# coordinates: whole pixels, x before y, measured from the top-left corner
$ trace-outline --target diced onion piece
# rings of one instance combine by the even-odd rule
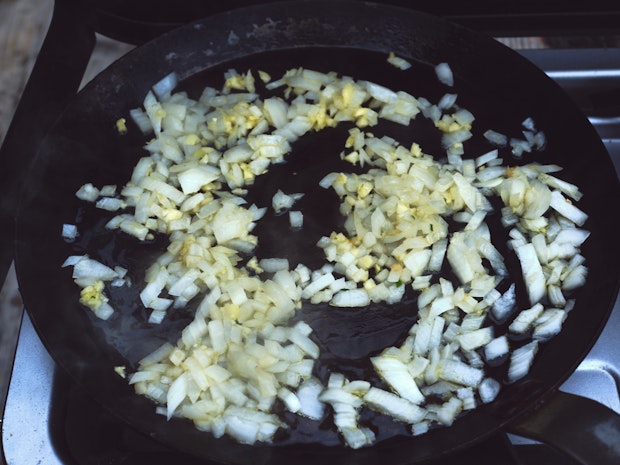
[[[198,192],[201,188],[218,179],[220,175],[220,171],[215,167],[207,165],[200,165],[198,166],[192,167],[179,173],[178,178],[183,193],[187,195]]]
[[[577,228],[571,228],[567,227],[558,232],[558,233],[554,240],[555,243],[563,244],[567,243],[576,246],[581,246],[586,240],[590,235],[589,231]]]
[[[390,52],[387,59],[388,63],[389,63],[397,68],[402,70],[406,70],[410,68],[411,67],[411,63],[405,59],[401,57],[397,56],[392,52]]]
[[[285,388],[281,388],[278,392],[278,397],[282,400],[288,411],[295,413],[299,411],[301,407],[301,404],[298,397],[293,393],[289,390]]]
[[[441,98],[437,105],[438,107],[439,108],[443,110],[448,109],[454,106],[459,95],[451,93],[445,93]]]
[[[414,436],[418,436],[422,435],[426,433],[430,430],[430,422],[426,421],[422,421],[412,425],[412,435]]]
[[[452,71],[448,63],[443,62],[435,66],[435,71],[439,81],[443,83],[448,86],[454,86],[454,80]]]
[[[509,330],[514,333],[518,333],[519,334],[524,333],[530,328],[543,312],[544,308],[542,304],[537,303],[529,309],[521,311],[509,326]]]
[[[483,403],[487,403],[491,402],[495,400],[501,389],[501,384],[496,380],[492,378],[486,378],[479,384],[478,391],[480,398]]]
[[[73,267],[73,272],[72,277],[75,279],[81,279],[86,278],[94,280],[113,280],[119,275],[111,268],[95,260],[83,256],[83,258],[77,261]]]
[[[455,233],[447,248],[447,258],[454,272],[459,279],[461,283],[466,284],[471,282],[478,274],[483,272],[481,257],[476,249],[471,248],[467,243],[467,236],[463,233]]]
[[[328,174],[321,179],[319,183],[320,187],[326,189],[330,187],[331,187],[335,180],[339,177],[339,173],[333,172]]]
[[[508,373],[508,382],[512,383],[524,377],[529,371],[533,363],[534,357],[538,350],[538,341],[535,340],[515,350],[511,355]]]
[[[178,406],[181,404],[187,395],[187,379],[185,374],[182,374],[171,384],[167,394],[167,418],[170,419],[173,415]]]
[[[144,306],[148,308],[155,303],[161,292],[164,288],[167,282],[169,275],[168,270],[164,267],[160,267],[152,280],[150,280],[140,294],[140,298]]]
[[[396,391],[403,398],[415,404],[418,404],[424,401],[424,397],[414,379],[411,375],[406,364],[394,357],[386,355],[370,358],[374,368],[390,387]]]
[[[293,328],[288,337],[291,342],[295,343],[298,347],[312,358],[314,359],[318,358],[319,354],[319,348],[317,344],[313,341],[305,334],[301,331],[297,329]]]
[[[546,184],[550,187],[557,189],[564,194],[568,196],[577,201],[581,199],[582,195],[577,185],[572,184],[553,176],[546,173],[541,173],[538,178],[538,179]]]
[[[288,118],[287,113],[288,109],[288,105],[285,101],[280,98],[276,97],[272,97],[264,101],[264,109],[266,116],[271,124],[277,129],[284,127],[288,122]]]
[[[286,194],[279,189],[274,195],[272,199],[272,206],[275,212],[281,212],[285,210],[289,210],[293,205],[303,194]]]
[[[357,449],[374,443],[376,438],[374,432],[370,428],[360,427],[355,428],[342,428],[340,431],[346,444],[353,449]]]
[[[325,404],[318,400],[320,393],[325,389],[317,378],[311,377],[304,381],[297,390],[297,394],[300,404],[298,413],[314,420],[319,420],[323,417]]]
[[[178,76],[174,72],[167,75],[153,85],[153,90],[159,99],[164,99],[169,96],[172,91],[176,87],[178,83]]]
[[[566,311],[559,309],[547,309],[535,323],[535,327],[532,336],[535,339],[541,341],[546,341],[558,334],[561,330],[564,321],[567,315]]]
[[[91,202],[95,202],[99,196],[99,190],[90,183],[86,183],[80,187],[80,188],[76,193],[76,197],[82,200]]]
[[[509,353],[509,346],[508,339],[504,334],[490,341],[485,345],[484,350],[485,357],[487,361],[491,361],[496,360],[505,355]]]
[[[463,402],[459,398],[455,397],[451,397],[448,401],[443,404],[437,411],[437,417],[439,421],[443,424],[448,426],[452,424],[455,420],[457,416],[461,411],[463,407]]]
[[[88,255],[74,255],[67,257],[61,266],[62,267],[73,266],[79,262],[80,261],[86,258],[89,258]]]
[[[100,192],[100,196],[104,196],[111,197],[116,195],[117,190],[117,186],[112,184],[108,185],[104,185],[101,189]]]
[[[106,320],[110,318],[114,312],[114,310],[112,306],[108,303],[107,302],[103,302],[102,304],[93,309],[94,314],[99,318],[103,320]]]
[[[289,268],[289,263],[288,259],[284,258],[264,258],[259,261],[259,265],[265,272],[270,273],[275,273],[279,271],[288,270]]]
[[[474,368],[462,362],[455,360],[441,360],[438,367],[439,371],[439,377],[445,380],[468,386],[475,387],[481,382],[484,373],[482,370]]]
[[[73,224],[66,224],[66,223],[62,225],[62,237],[68,240],[73,240],[77,237],[78,233],[77,226]]]
[[[546,291],[544,273],[534,247],[531,243],[527,243],[514,248],[520,263],[523,277],[531,304],[535,304],[541,300],[544,296]]]
[[[124,232],[137,238],[141,240],[147,239],[149,232],[148,228],[142,224],[129,218],[120,216],[121,217],[117,217],[120,221],[118,227]],[[110,225],[105,225],[108,227]]]
[[[499,152],[497,149],[493,149],[486,153],[477,157],[476,156],[475,163],[477,168],[479,168],[495,160],[498,160]]]
[[[428,263],[428,267],[429,271],[437,272],[441,269],[447,248],[449,242],[445,239],[441,239],[432,245],[431,252]]]
[[[425,414],[425,410],[413,403],[405,399],[387,391],[372,386],[363,397],[364,402],[372,409],[388,414],[398,420],[411,424],[416,423],[424,418]]]
[[[303,224],[303,213],[300,211],[295,211],[291,210],[290,212],[289,210],[289,221],[291,228],[295,229],[299,229],[302,228]]]
[[[109,211],[116,211],[125,207],[125,203],[122,199],[107,197],[103,197],[96,201],[96,207],[102,209]]]
[[[585,284],[588,271],[587,267],[583,265],[579,265],[569,271],[569,272],[564,278],[562,285],[562,289],[568,291],[573,290],[582,286]]]
[[[491,309],[491,313],[496,320],[500,323],[504,321],[514,312],[515,308],[516,300],[516,296],[515,285],[511,284],[509,288],[494,302]]]
[[[456,341],[460,344],[463,350],[468,351],[474,350],[487,344],[490,343],[493,337],[493,331],[492,327],[485,327],[476,330],[461,334],[456,337]]]
[[[302,293],[302,298],[309,298],[316,293],[324,289],[332,284],[336,280],[332,273],[326,273],[321,275],[315,279],[309,284],[305,287]]]
[[[357,307],[362,307],[366,306],[370,304],[370,297],[367,291],[363,289],[352,289],[350,290],[343,290],[336,293],[330,301],[330,305],[337,307],[346,307],[350,308]]]
[[[147,114],[140,108],[135,108],[130,110],[129,114],[132,119],[136,124],[139,128],[143,134],[148,134],[153,131],[153,127],[149,118]]]
[[[588,218],[587,214],[582,211],[567,200],[560,191],[555,190],[551,192],[551,197],[550,206],[559,213],[577,225],[582,226]]]
[[[174,348],[172,344],[168,342],[165,342],[155,350],[139,361],[139,365],[142,367],[147,367],[150,365],[157,363],[166,358],[167,358]]]
[[[508,141],[508,137],[505,135],[495,131],[491,130],[487,130],[484,134],[484,136],[488,141],[497,146],[502,147],[507,145]]]
[[[362,81],[361,83],[373,98],[381,102],[386,103],[394,103],[398,98],[398,94],[390,89],[386,87],[380,85],[369,81]]]
[[[225,422],[225,431],[240,442],[246,444],[253,444],[259,441],[264,442],[270,441],[277,430],[282,424],[275,415],[244,407],[231,406],[226,409],[223,418]]]
[[[247,235],[249,226],[251,222],[251,213],[247,210],[234,204],[234,202],[224,202],[221,209],[217,211],[212,221],[213,233],[218,244],[224,244],[234,239],[239,239],[243,238]]]
[[[532,145],[526,140],[515,138],[509,138],[509,144],[512,150],[512,152],[517,158],[521,156],[524,152],[532,152]]]
[[[166,307],[162,309],[156,309],[152,311],[148,318],[148,322],[152,324],[160,324],[164,319],[166,315],[165,308],[169,307],[173,302],[169,299],[158,299],[152,303],[151,306],[158,307]]]

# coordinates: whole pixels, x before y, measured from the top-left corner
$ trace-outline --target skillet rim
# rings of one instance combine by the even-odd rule
[[[130,58],[123,58],[118,61],[124,63],[132,58],[135,62],[140,62],[141,56],[146,56],[148,50],[152,50],[157,47],[165,41],[173,41],[174,37],[178,36],[183,37],[183,31],[198,30],[197,27],[205,23],[214,23],[218,20],[222,20],[227,19],[230,23],[231,15],[236,12],[228,12],[199,21],[190,25],[184,26],[140,47],[134,51],[130,52]],[[76,97],[76,101],[80,99],[83,94],[90,92],[94,92],[98,94],[102,93],[105,87],[111,83],[117,85],[121,85],[118,76],[114,75],[114,68],[121,65],[114,64],[109,69],[105,71],[90,84]],[[469,37],[469,34],[476,34],[470,31],[465,33],[466,30],[460,26],[448,23],[441,19],[432,17],[428,14],[406,9],[402,9],[395,7],[388,8],[395,14],[399,11],[405,16],[410,15],[416,17],[418,21],[427,20],[434,24],[442,24],[452,32],[456,31]],[[24,289],[27,297],[29,285],[27,281],[21,282],[25,279],[22,274],[27,274],[23,267],[27,266],[21,261],[26,253],[23,248],[28,246],[23,241],[23,236],[19,235],[17,245],[17,256],[16,261],[18,268],[18,277],[21,276],[20,283],[20,287]],[[562,379],[558,379],[555,383],[550,383],[553,385],[547,385],[541,390],[540,386],[528,387],[524,390],[526,399],[531,399],[532,396],[537,399],[542,399],[546,396],[556,387],[561,383]],[[42,319],[35,314],[30,309],[36,307],[31,307],[27,302],[32,300],[28,297],[23,300],[27,303],[26,308],[30,315],[39,334],[45,334],[46,330],[43,323],[36,323]],[[313,5],[328,5],[333,6],[335,2],[326,2],[320,1],[316,2],[310,1],[294,2],[293,9],[298,10],[301,3],[304,3],[304,8],[311,9]],[[265,4],[247,9],[253,11],[255,15],[261,9],[268,10],[276,6],[280,9],[284,8],[281,2],[276,4]],[[596,333],[598,335],[606,320],[613,305],[614,297],[611,302],[609,309],[606,315],[601,315],[600,321]],[[386,8],[382,5],[375,5],[374,7],[369,4],[365,4],[360,10],[377,13],[376,8]],[[53,356],[56,351],[53,346],[54,342],[50,342],[48,337],[42,337],[46,346]],[[597,337],[592,337],[583,347],[583,357],[585,355]],[[497,426],[494,430],[501,428],[507,424],[512,419],[512,415],[509,419],[502,418]],[[598,145],[598,150],[602,149],[606,154],[606,151],[597,135],[596,137],[594,146]],[[26,227],[23,221],[23,217],[20,213],[18,224],[18,235],[21,227]],[[496,53],[504,53],[502,46],[499,44],[496,45]],[[352,4],[349,2],[337,2],[339,8],[344,8],[344,5]],[[614,296],[617,295],[618,284],[620,280],[616,279]],[[166,65],[173,66],[171,63],[177,57],[172,57]],[[596,136],[591,127],[589,129],[590,137]],[[83,384],[86,382],[78,376],[78,383]],[[523,58],[524,67],[531,66],[533,69],[533,64],[525,65],[526,61]],[[576,366],[580,360],[572,361],[572,365]],[[618,192],[617,178],[615,188]],[[359,7],[359,2],[352,3]],[[28,202],[28,198],[25,196],[25,202]],[[73,107],[70,105],[68,111]],[[608,283],[614,286],[613,282]],[[535,72],[531,68],[530,72]],[[227,61],[226,58],[221,61]],[[192,74],[191,71],[186,74]],[[153,82],[158,80],[154,78]],[[106,84],[106,79],[109,81]],[[279,13],[286,15],[286,13]],[[487,433],[490,434],[492,430]],[[473,439],[480,439],[479,437]],[[270,459],[275,458],[271,456]],[[483,41],[483,39],[477,39]],[[60,364],[63,365],[62,361]]]

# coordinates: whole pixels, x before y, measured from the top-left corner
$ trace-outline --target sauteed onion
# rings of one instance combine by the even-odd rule
[[[182,416],[218,437],[227,434],[244,443],[270,442],[279,429],[289,427],[277,412],[276,406],[319,422],[329,414],[345,443],[353,449],[374,443],[377,437],[371,426],[360,423],[360,409],[369,408],[409,425],[411,434],[422,434],[434,425],[451,425],[460,413],[495,399],[503,382],[514,382],[526,375],[541,344],[558,333],[573,304],[569,293],[584,283],[588,272],[579,248],[589,235],[582,227],[588,216],[575,205],[581,195],[577,187],[552,175],[561,167],[531,163],[508,166],[494,145],[507,146],[515,158],[545,148],[545,137],[530,118],[523,122],[524,139],[510,138],[491,130],[483,133],[490,143],[488,152],[472,157],[463,144],[472,137],[474,115],[459,106],[457,93],[447,93],[437,104],[366,81],[298,67],[271,82],[265,72],[226,72],[223,89],[206,88],[197,100],[177,91],[174,74],[163,79],[145,98],[143,108],[131,110],[131,117],[150,138],[128,184],[121,187],[84,185],[76,195],[102,209],[119,212],[106,227],[146,240],[163,233],[171,239],[166,251],[146,270],[146,284],[139,297],[150,312],[149,323],[164,324],[167,312],[199,299],[195,316],[175,344],[167,343],[145,358],[129,378],[137,393],[152,398],[167,417]],[[302,264],[292,270],[286,257],[254,257],[259,237],[252,232],[268,208],[289,215],[291,228],[303,228],[303,212],[294,205],[305,193],[277,192],[270,205],[247,205],[247,186],[291,153],[292,144],[305,134],[341,124],[350,124],[349,136],[343,143],[342,159],[367,170],[362,173],[330,172],[319,184],[340,198],[340,212],[345,218],[345,232],[333,232],[317,242],[325,256],[325,265],[316,270]],[[288,323],[304,302],[323,302],[360,312],[373,302],[399,303],[407,289],[417,293],[418,318],[400,346],[387,347],[370,360],[382,383],[347,379],[342,373],[332,372],[328,379],[319,380],[313,366],[321,354],[307,322]],[[86,256],[72,256],[66,262],[82,292],[81,302],[102,318],[114,317],[107,293],[110,285],[131,285],[122,269],[112,269]],[[420,115],[431,120],[442,135],[443,156],[428,155],[420,145],[403,146],[396,140],[367,131],[382,119],[409,126]],[[518,309],[514,285],[501,287],[509,280],[504,254],[516,255],[531,307]],[[509,233],[508,247],[495,244],[487,221],[495,214]],[[255,74],[281,95],[262,99],[256,89]],[[440,80],[449,87],[455,85],[450,67],[444,62],[435,69]],[[507,363],[507,379],[494,379],[485,368]],[[501,200],[501,212],[494,212],[491,198]]]

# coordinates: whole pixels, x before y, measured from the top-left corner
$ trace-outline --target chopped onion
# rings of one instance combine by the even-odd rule
[[[272,206],[275,212],[279,212],[290,209],[292,207],[296,200],[300,199],[304,194],[286,194],[279,190],[274,195],[272,199]]]
[[[545,311],[536,321],[534,330],[532,336],[535,339],[541,341],[546,341],[557,335],[561,331],[563,323],[567,316],[567,311],[562,309],[552,308]]]
[[[342,307],[357,308],[366,306],[370,304],[370,297],[367,291],[363,289],[353,289],[349,290],[344,290],[337,292],[334,296],[330,301],[330,304],[337,307]]]
[[[505,135],[495,131],[491,130],[487,130],[483,134],[486,139],[491,143],[499,147],[507,146],[508,141],[508,137]]]
[[[284,258],[266,258],[259,261],[259,265],[261,269],[268,273],[275,273],[282,270],[289,270],[289,263],[288,259]]]
[[[169,96],[172,91],[178,84],[178,76],[174,72],[167,75],[159,81],[153,85],[153,90],[159,99],[163,99]]]
[[[521,311],[509,326],[509,330],[514,333],[525,333],[534,323],[542,313],[544,309],[543,304],[537,303],[532,307],[526,310]]]
[[[68,240],[73,240],[77,237],[78,233],[77,226],[73,224],[66,224],[66,223],[62,225],[62,234],[61,232],[62,237]]]
[[[582,211],[571,203],[558,191],[555,190],[551,192],[551,201],[550,206],[559,213],[577,225],[582,226],[587,219],[587,214]]]
[[[178,174],[178,178],[181,188],[184,194],[192,194],[198,192],[200,189],[218,179],[220,175],[220,171],[215,167],[207,165],[199,165],[185,170]]]
[[[439,81],[445,84],[450,87],[454,85],[453,74],[449,64],[445,62],[435,65],[435,71]]]
[[[76,197],[82,200],[92,202],[96,201],[100,194],[100,191],[90,183],[85,183],[87,184],[82,185],[76,193]]]
[[[425,415],[425,410],[405,399],[387,391],[372,386],[363,397],[364,402],[371,408],[387,414],[398,420],[408,423],[415,423],[423,419]]]
[[[410,68],[411,67],[411,63],[404,59],[404,58],[397,56],[392,52],[390,52],[387,61],[394,66],[402,70],[406,70]]]
[[[110,211],[114,211],[125,208],[125,202],[120,199],[116,198],[107,197],[103,197],[96,201],[96,207],[99,208]]]
[[[406,364],[394,357],[384,355],[371,358],[371,361],[375,369],[390,386],[403,398],[415,404],[418,404],[424,401],[424,397],[420,391],[415,380],[411,375]]]
[[[493,335],[493,329],[490,327],[486,327],[458,335],[455,340],[459,343],[463,350],[468,351],[474,350],[478,348],[486,345],[492,341]]]
[[[533,362],[535,355],[538,350],[538,341],[535,340],[515,350],[511,355],[508,376],[508,381],[512,383],[522,378],[528,373]]]
[[[496,398],[499,393],[501,389],[500,383],[496,380],[492,378],[485,378],[480,384],[478,388],[478,392],[481,399],[483,403],[487,403],[492,402]]]
[[[311,377],[304,381],[297,390],[297,396],[300,402],[299,413],[313,420],[319,420],[323,418],[325,405],[318,399],[320,394],[324,389],[324,387],[317,378]]]
[[[447,359],[439,361],[439,371],[438,376],[442,379],[460,384],[466,386],[476,387],[480,383],[483,377],[483,371],[472,367],[460,361]]]
[[[485,357],[487,361],[492,361],[496,360],[505,355],[509,353],[509,345],[507,337],[504,334],[490,341],[485,345],[484,350]]]
[[[167,76],[145,95],[142,108],[129,112],[139,128],[154,137],[143,146],[150,155],[140,158],[124,187],[83,185],[75,196],[109,211],[123,210],[105,224],[143,241],[167,234],[170,244],[146,272],[140,297],[151,324],[164,324],[169,310],[183,307],[196,298],[195,318],[183,329],[176,345],[165,344],[143,360],[129,379],[136,391],[162,405],[156,410],[170,418],[181,415],[216,437],[226,434],[243,443],[269,442],[285,423],[274,411],[276,405],[315,421],[324,421],[326,403],[333,410],[333,425],[349,448],[365,447],[375,442],[375,433],[359,423],[359,411],[365,406],[411,425],[412,435],[423,434],[434,424],[450,426],[460,414],[497,397],[501,383],[487,375],[486,367],[508,363],[508,383],[524,377],[529,371],[539,345],[558,333],[573,303],[564,294],[584,284],[588,272],[579,250],[590,234],[582,227],[588,216],[572,203],[582,197],[577,187],[549,174],[560,171],[560,166],[531,163],[507,166],[502,157],[516,158],[543,148],[547,141],[532,119],[524,119],[522,135],[513,138],[488,129],[483,135],[494,149],[472,158],[467,141],[473,137],[474,114],[457,104],[457,92],[445,93],[437,103],[374,83],[297,67],[274,80],[261,71],[257,74],[271,92],[265,100],[256,90],[254,72],[226,71],[223,89],[205,88],[198,101],[175,91],[177,76]],[[253,235],[258,222],[270,218],[265,205],[248,205],[248,187],[273,164],[285,162],[294,141],[308,133],[344,123],[352,125],[340,158],[357,169],[326,174],[318,184],[339,197],[344,229],[325,234],[317,243],[326,260],[314,270],[301,263],[292,270],[287,257],[260,257],[259,237]],[[289,322],[301,305],[322,303],[360,311],[374,303],[401,303],[406,292],[415,292],[418,315],[404,341],[373,356],[370,362],[381,381],[347,380],[341,373],[331,372],[326,387],[314,375],[321,350],[307,322]],[[125,268],[110,268],[85,256],[69,256],[62,266],[72,266],[75,283],[82,288],[80,301],[102,319],[114,314],[104,290],[132,283]],[[408,126],[418,115],[429,119],[440,132],[444,158],[427,155],[417,143],[403,146],[395,139],[365,131],[381,119]],[[291,229],[304,228],[304,215],[294,207],[304,194],[286,193],[276,187],[270,204],[276,214],[287,212]],[[514,282],[501,294],[507,279],[506,254],[517,257],[532,308],[519,309]],[[508,324],[510,333],[533,338],[514,351],[505,333],[496,337],[497,325]],[[508,230],[508,248],[493,243],[490,224],[495,220]],[[438,80],[453,87],[455,79],[447,62],[435,67]],[[391,53],[387,61],[403,70],[412,65]],[[494,196],[503,203],[495,213]]]
[[[515,248],[521,267],[523,277],[527,290],[531,305],[539,302],[543,297],[545,293],[545,279],[542,267],[538,258],[534,246],[530,243],[516,246]]]
[[[112,280],[118,276],[116,272],[111,268],[95,260],[83,256],[82,259],[78,260],[73,266],[73,272],[72,277],[75,279],[82,279],[86,278],[94,280]]]
[[[455,105],[458,96],[459,95],[450,93],[445,93],[440,100],[437,105],[439,109],[443,110],[451,108]]]
[[[296,229],[301,229],[303,226],[303,213],[300,211],[295,211],[291,210],[290,212],[289,210],[289,221],[291,228]]]

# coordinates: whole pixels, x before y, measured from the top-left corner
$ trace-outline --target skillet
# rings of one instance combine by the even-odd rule
[[[73,99],[47,136],[25,182],[17,221],[16,268],[26,308],[43,342],[57,363],[106,407],[139,430],[190,454],[224,463],[315,463],[319,458],[329,463],[376,463],[387,455],[394,464],[418,462],[460,450],[502,429],[545,434],[548,421],[539,421],[552,411],[555,418],[573,408],[573,398],[558,394],[557,387],[577,366],[601,331],[617,296],[619,271],[618,246],[612,225],[613,202],[619,194],[618,180],[601,140],[578,109],[552,81],[522,57],[490,39],[426,14],[387,6],[345,2],[304,1],[263,5],[213,16],[171,32],[134,50],[103,72]],[[415,438],[398,437],[354,452],[319,436],[274,446],[243,446],[225,438],[215,440],[182,420],[169,422],[154,413],[153,403],[135,395],[132,388],[113,371],[115,366],[135,367],[137,361],[166,340],[175,341],[190,315],[182,312],[158,327],[146,324],[145,314],[135,304],[135,291],[122,290],[111,298],[120,315],[103,323],[79,307],[79,291],[70,278],[70,270],[59,267],[68,255],[87,252],[137,271],[166,245],[158,240],[143,245],[122,236],[111,238],[102,231],[106,216],[86,208],[73,195],[83,183],[124,185],[141,150],[143,138],[135,126],[122,138],[115,131],[115,121],[138,105],[153,84],[174,70],[189,92],[207,84],[218,87],[226,69],[263,69],[275,76],[289,68],[301,66],[367,79],[437,101],[448,89],[435,80],[431,67],[445,60],[455,72],[459,102],[475,114],[481,127],[491,125],[501,133],[516,133],[525,117],[532,117],[547,135],[548,145],[535,159],[542,163],[557,163],[564,167],[563,178],[579,185],[585,196],[580,206],[591,216],[585,226],[593,233],[582,250],[590,270],[587,285],[576,294],[577,302],[561,334],[544,346],[528,376],[504,389],[496,401],[464,416],[452,426]],[[334,338],[322,338],[321,343],[343,360],[360,357],[359,346],[368,354],[397,335],[399,326],[390,324],[398,308],[376,308],[370,321],[356,317],[346,322],[335,313],[332,321],[346,340],[346,331],[364,333],[363,344],[344,345]],[[343,137],[331,133],[303,138],[292,154],[313,155],[316,162],[298,166],[309,182],[324,169],[334,169],[333,142]],[[68,244],[60,238],[61,224],[77,222],[84,233],[76,243]],[[384,60],[390,51],[415,63],[410,73],[397,71]],[[291,254],[302,253],[315,236],[284,243]],[[586,416],[575,428],[597,448],[602,439],[587,435]],[[425,138],[424,127],[411,134],[400,128],[386,128],[401,137]],[[266,247],[275,248],[281,236],[277,231],[265,231]],[[332,216],[315,213],[316,224],[332,223]],[[618,451],[609,448],[606,459],[611,463],[618,459]],[[618,432],[618,419],[610,414],[605,421]],[[307,205],[310,210],[323,211],[317,199]],[[140,272],[132,276],[136,290],[140,287]],[[481,141],[471,141],[472,154]],[[256,189],[256,196],[267,195],[264,191]],[[322,328],[314,328],[321,340]]]

